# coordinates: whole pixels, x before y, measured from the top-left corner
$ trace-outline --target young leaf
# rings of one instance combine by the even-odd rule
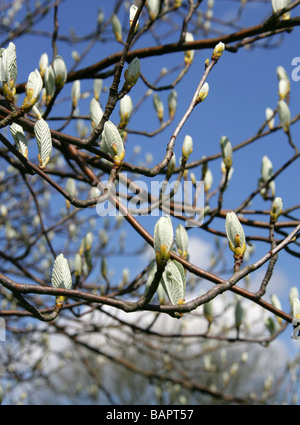
[[[72,285],[72,279],[67,259],[65,258],[64,257],[62,253],[56,258],[52,271],[51,283],[54,288],[70,289]]]
[[[18,150],[21,154],[27,158],[28,152],[27,142],[23,129],[19,124],[15,123],[14,123],[10,126],[10,130],[13,137]]]
[[[67,259],[65,259],[62,253],[56,258],[52,271],[51,283],[53,288],[71,289],[72,284],[72,278]],[[63,305],[66,297],[64,296],[56,296],[56,307],[60,309]]]
[[[162,286],[166,293],[172,305],[176,305],[184,303],[185,296],[186,282],[185,274],[183,266],[175,260],[168,263],[162,276],[161,282]]]
[[[34,131],[37,142],[39,152],[38,157],[40,163],[39,167],[44,170],[50,159],[50,155],[52,150],[52,140],[50,130],[48,124],[43,118],[39,118],[36,122],[34,126]]]

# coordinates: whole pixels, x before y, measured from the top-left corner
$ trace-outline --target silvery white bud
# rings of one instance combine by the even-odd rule
[[[186,63],[187,64],[193,63],[192,62],[194,58],[194,55],[195,51],[193,50],[186,50],[184,54],[184,59]],[[193,34],[189,32],[187,32],[185,37],[185,41],[186,43],[190,42],[193,42],[194,40]]]
[[[270,159],[265,155],[262,159],[261,176],[261,177],[264,183],[265,182],[273,175],[273,165]]]
[[[270,129],[273,129],[274,127],[274,111],[269,107],[267,107],[265,111],[266,119],[268,121],[268,125]]]
[[[285,132],[288,132],[291,119],[291,114],[289,108],[287,104],[284,100],[280,100],[278,103],[278,111],[280,122]]]
[[[177,106],[177,100],[178,96],[176,91],[173,89],[170,93],[168,97],[168,105],[170,119],[171,117],[172,119],[175,114]]]
[[[122,42],[122,27],[119,18],[114,14],[111,21],[112,25],[112,27],[115,37],[118,42]]]
[[[3,93],[5,97],[8,101],[13,101],[16,91],[15,84],[16,86],[17,73],[16,50],[14,43],[10,42],[7,48],[2,50],[0,57],[0,78],[3,89]]]
[[[179,254],[182,258],[186,259],[188,254],[188,248],[189,240],[188,235],[186,230],[182,224],[179,224],[176,229],[175,234],[175,243],[177,247]]]
[[[81,85],[80,80],[75,80],[73,83],[71,91],[72,104],[74,108],[76,108],[79,100],[81,96],[81,89],[80,91]]]
[[[298,300],[299,298],[299,291],[297,287],[296,286],[292,286],[294,287],[291,287],[289,294],[289,300],[291,308],[293,304],[293,299],[297,298]]]
[[[276,294],[272,294],[270,298],[271,298],[271,303],[276,309],[281,310],[282,310],[281,302]],[[278,316],[276,316],[276,318],[279,324],[283,323],[282,322],[282,318]]]
[[[26,86],[26,96],[24,99],[23,104],[23,108],[26,110],[30,109],[38,100],[41,91],[43,86],[43,81],[39,71],[36,68],[36,70],[30,73]]]
[[[94,94],[94,98],[99,101],[100,96],[102,89],[103,84],[103,80],[101,79],[94,79],[93,88]]]
[[[289,94],[290,88],[290,83],[289,81],[285,79],[281,79],[279,82],[279,96],[281,100],[284,100],[287,96]]]
[[[54,74],[55,84],[58,89],[61,90],[65,83],[67,79],[67,69],[65,63],[63,59],[60,55],[56,55],[56,57],[55,57],[52,65]]]
[[[158,117],[161,123],[163,121],[164,107],[163,103],[159,96],[155,93],[153,96],[153,104]]]
[[[104,9],[100,9],[98,10],[97,21],[97,25],[99,26],[103,23],[105,16],[103,10]]]
[[[6,205],[2,204],[0,206],[0,215],[2,218],[6,218],[8,214],[8,211]]]
[[[19,124],[15,123],[14,123],[10,126],[10,130],[13,137],[18,150],[21,154],[27,158],[28,154],[27,140],[26,139],[23,129]]]
[[[82,273],[82,261],[81,257],[79,253],[76,253],[74,261],[74,271],[76,276],[80,276]]]
[[[16,53],[16,48],[13,42],[10,42],[7,48],[2,50],[0,56],[0,78],[2,86],[4,86],[5,82],[8,85],[11,79],[13,84],[13,87],[16,83],[17,74]]]
[[[231,376],[237,375],[236,374],[239,368],[239,364],[238,362],[234,362],[231,366],[229,372]]]
[[[225,49],[225,44],[221,42],[219,42],[215,47],[213,53],[213,58],[215,59],[219,59],[224,51]]]
[[[71,53],[72,58],[75,62],[79,62],[80,58],[80,54],[75,50],[74,49]]]
[[[298,298],[294,298],[293,301],[292,305],[293,307],[293,317],[296,318],[300,318],[300,302]]]
[[[104,143],[110,154],[113,157],[116,164],[120,164],[124,158],[125,154],[125,151],[123,142],[119,132],[117,128],[111,121],[107,121],[104,125],[103,134],[103,139]]]
[[[72,280],[70,271],[67,259],[63,257],[65,256],[61,253],[56,259],[53,266],[51,282],[53,287],[58,288],[70,289],[72,285]]]
[[[48,66],[48,64],[49,62],[47,53],[43,53],[40,58],[39,63],[39,68],[41,76],[42,78],[44,75],[45,71]]]
[[[106,257],[103,256],[101,260],[101,273],[103,277],[106,277],[107,275],[107,262]]]
[[[276,69],[277,76],[279,81],[281,80],[285,80],[289,81],[289,78],[287,73],[283,66],[278,66]]]
[[[51,279],[52,287],[57,288],[67,289],[71,289],[72,283],[72,278],[67,259],[65,259],[62,253],[56,258],[52,271],[52,275]],[[60,308],[63,304],[66,297],[60,296],[62,297],[56,296],[56,305]]]
[[[290,4],[290,0],[272,0],[272,5],[273,11],[274,13],[281,10],[282,9],[286,7]],[[282,16],[282,19],[287,19],[291,16],[289,15],[291,14],[287,13]]]
[[[84,246],[86,250],[90,250],[92,246],[93,240],[93,236],[92,232],[88,232],[85,237],[84,242]]]
[[[193,150],[193,141],[191,136],[187,135],[186,135],[184,139],[183,145],[182,148],[182,153],[183,157],[187,160],[192,152]]]
[[[173,244],[173,238],[174,236],[172,223],[170,218],[168,215],[160,218],[157,222],[154,229],[154,249],[157,255],[157,260],[166,260],[169,258],[169,254]]]
[[[155,20],[159,12],[160,5],[160,1],[158,0],[147,0],[146,5],[147,9],[148,9],[151,20]]]
[[[271,303],[276,309],[281,310],[282,310],[281,302],[280,301],[277,295],[276,294],[272,294],[270,298],[271,298]],[[278,317],[277,316],[277,320],[278,320],[280,324],[282,320],[282,319]]]
[[[225,223],[225,228],[230,249],[238,256],[243,255],[246,249],[245,236],[244,231],[240,222],[235,213],[232,211],[227,213]]]
[[[132,5],[130,8],[129,12],[129,16],[130,28],[131,26],[133,21],[136,13],[138,9],[139,8],[135,5]],[[137,32],[139,25],[139,21],[138,19],[135,27],[135,32]]]
[[[280,215],[281,215],[283,206],[282,199],[283,198],[277,197],[276,197],[272,203],[271,212],[270,217],[271,215],[271,220],[274,224],[275,223]]]
[[[204,181],[204,188],[205,192],[208,192],[210,189],[212,185],[213,181],[213,177],[212,173],[210,169],[207,169],[205,174]]]
[[[222,136],[220,140],[220,144],[223,158],[223,161],[226,168],[228,170],[231,168],[232,164],[232,147],[228,137],[224,136]]]
[[[90,101],[89,110],[91,123],[93,128],[94,128],[98,126],[101,120],[103,115],[103,111],[99,102],[99,101],[94,98]]]
[[[125,127],[128,123],[132,112],[133,107],[131,98],[129,95],[125,95],[120,101],[120,115],[121,123],[125,125]]]
[[[52,150],[52,142],[51,133],[48,124],[43,118],[39,118],[36,122],[34,126],[34,131],[37,142],[39,152],[38,157],[40,165],[38,166],[42,169],[45,169],[50,159],[50,155]]]
[[[46,103],[49,103],[55,92],[55,78],[54,71],[52,65],[50,65],[45,69],[44,78],[44,83],[46,91]]]
[[[206,82],[205,82],[199,91],[196,101],[196,103],[199,103],[204,101],[208,94],[209,90],[209,84]]]
[[[242,306],[241,300],[239,300],[236,302],[235,309],[235,325],[238,332],[240,328],[244,315],[244,310]]]
[[[76,188],[76,183],[74,179],[72,178],[68,178],[67,181],[66,186],[66,190],[71,196],[75,196],[77,191]]]

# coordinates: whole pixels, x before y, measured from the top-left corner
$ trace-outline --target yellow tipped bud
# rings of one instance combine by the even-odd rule
[[[219,42],[215,47],[213,52],[212,59],[213,60],[218,60],[222,55],[225,49],[225,44],[221,42]]]

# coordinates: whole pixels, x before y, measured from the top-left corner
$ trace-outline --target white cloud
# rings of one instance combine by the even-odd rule
[[[189,253],[190,257],[189,260],[190,262],[198,267],[205,269],[209,267],[211,262],[211,259],[212,245],[209,243],[200,238],[194,237],[193,237],[189,239]]]

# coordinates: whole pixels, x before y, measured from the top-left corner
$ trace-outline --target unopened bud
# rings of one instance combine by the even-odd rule
[[[276,197],[273,202],[272,204],[270,216],[272,224],[273,223],[275,223],[280,215],[281,215],[283,206],[282,199],[283,198],[277,197]]]
[[[207,97],[209,90],[209,84],[206,82],[205,82],[202,87],[199,91],[196,101],[196,104],[203,102],[206,97]]]
[[[172,247],[173,243],[173,228],[171,220],[169,216],[162,216],[157,222],[154,229],[154,249],[156,253],[156,258],[157,262],[166,261],[170,258],[170,251]]]
[[[215,47],[213,52],[212,59],[213,60],[218,60],[221,56],[223,53],[225,49],[225,44],[221,42],[219,42]]]
[[[246,249],[245,236],[244,231],[240,222],[235,213],[233,211],[227,213],[225,223],[225,227],[228,240],[230,249],[233,251],[235,256],[239,257],[240,255],[242,258]]]

